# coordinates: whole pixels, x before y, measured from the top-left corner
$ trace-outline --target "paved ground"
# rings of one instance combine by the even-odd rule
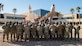
[[[66,41],[53,40],[43,41],[45,40],[41,41],[33,41],[35,40],[24,42],[9,42],[11,41],[7,42],[2,42],[2,29],[0,29],[0,46],[82,46],[82,39],[79,40],[81,41],[76,41],[73,39],[69,41],[70,40]],[[81,34],[82,35],[81,33],[82,31],[80,31],[80,38],[82,38]]]

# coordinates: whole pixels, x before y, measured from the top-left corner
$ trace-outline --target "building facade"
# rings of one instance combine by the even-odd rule
[[[19,15],[15,14],[15,20],[14,18],[14,14],[6,13],[2,14],[0,14],[0,23],[11,22],[9,21],[15,22],[13,21],[18,22],[22,22],[23,20],[26,16],[22,15]]]
[[[42,9],[37,9],[39,10],[33,10],[33,14],[34,13],[39,16],[41,16],[41,17],[46,15],[46,14],[50,12],[50,11]]]

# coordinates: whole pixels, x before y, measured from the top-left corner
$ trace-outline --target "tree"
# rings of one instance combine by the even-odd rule
[[[15,21],[15,14],[17,11],[17,9],[15,8],[13,9],[14,17],[14,23]]]
[[[81,8],[78,6],[76,9],[78,13],[79,17],[79,26],[80,24],[80,12]]]
[[[74,9],[72,8],[71,7],[70,11],[72,14],[72,22],[74,22],[74,17],[73,12],[74,14]]]

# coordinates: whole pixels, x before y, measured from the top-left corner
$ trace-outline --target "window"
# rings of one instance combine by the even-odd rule
[[[0,14],[0,18],[4,18],[4,15],[2,14]]]
[[[79,18],[79,14],[77,14],[77,20]],[[82,18],[82,14],[80,14],[80,18]]]
[[[80,18],[82,18],[82,14],[80,14]]]
[[[72,19],[72,17],[64,17],[66,18],[62,18],[65,19]]]
[[[72,17],[67,17],[67,19],[72,19]]]
[[[24,18],[22,17],[17,17],[15,19],[23,20],[22,19]]]
[[[77,13],[77,18],[78,20],[79,16]]]
[[[58,20],[58,18],[53,18],[53,20]]]
[[[11,16],[7,16],[7,19],[13,19],[15,18]]]
[[[15,17],[16,18],[15,19],[21,20],[25,17]],[[7,19],[14,19],[15,18],[13,17],[11,16],[7,16]]]
[[[60,20],[65,18],[58,18]]]

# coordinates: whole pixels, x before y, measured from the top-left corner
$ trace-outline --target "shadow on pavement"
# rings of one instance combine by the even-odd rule
[[[21,41],[15,42],[16,41],[10,42],[8,42],[8,43],[21,45],[22,46],[64,46],[65,44],[65,46],[69,45],[69,46],[73,45],[73,46],[77,45],[81,45],[82,46],[82,39],[79,40],[81,41],[79,41],[72,39],[70,40],[38,40],[40,41],[36,40],[25,41],[27,42],[23,41]]]

